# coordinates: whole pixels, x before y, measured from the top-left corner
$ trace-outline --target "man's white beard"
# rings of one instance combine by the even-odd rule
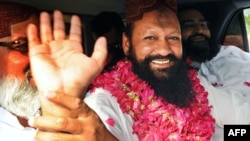
[[[23,117],[28,119],[29,118],[34,117],[37,113],[40,107],[40,102],[38,92],[36,88],[30,84],[28,80],[24,81],[26,82],[21,81],[16,78],[12,77],[5,77],[5,78],[1,80],[0,87],[0,106],[2,107],[6,110],[18,116]]]

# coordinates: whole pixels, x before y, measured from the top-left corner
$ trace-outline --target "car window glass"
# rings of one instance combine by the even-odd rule
[[[233,45],[238,47],[245,51],[249,52],[250,48],[249,49],[250,45],[250,8],[246,8],[248,9],[244,9],[237,13],[232,19],[226,31],[223,44],[226,45]]]
[[[249,53],[250,49],[250,8],[246,8],[248,9],[244,9],[243,11],[245,23],[247,36],[248,46],[247,50]]]
[[[242,28],[240,24],[240,13],[238,13],[238,14],[234,16],[234,17],[231,21],[227,29],[225,38],[224,39],[224,43],[222,44],[227,45],[233,45],[238,47],[242,49],[242,50],[246,50],[244,48],[243,39]]]

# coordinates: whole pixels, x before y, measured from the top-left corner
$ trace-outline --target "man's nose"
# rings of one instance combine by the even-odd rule
[[[202,33],[204,31],[204,27],[202,26],[198,23],[197,22],[193,28],[193,30],[197,33]]]
[[[172,51],[171,47],[171,43],[169,43],[168,39],[162,39],[164,40],[160,40],[158,46],[157,45],[157,50],[159,53],[160,54],[163,56],[165,56],[171,53]]]

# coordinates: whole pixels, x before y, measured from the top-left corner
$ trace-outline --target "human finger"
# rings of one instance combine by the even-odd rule
[[[55,41],[56,40],[61,40],[65,39],[66,36],[65,31],[65,27],[63,14],[58,10],[55,10],[53,16],[54,14],[54,29],[53,33]]]
[[[106,65],[107,53],[108,55],[107,46],[107,41],[105,37],[102,37],[98,38],[94,46],[94,48],[93,52],[91,56],[92,59],[96,60],[96,63],[98,67],[104,68],[105,63]]]
[[[40,43],[40,41],[38,37],[38,32],[37,27],[33,24],[29,24],[29,26],[27,28],[28,43],[29,45],[29,53],[33,54],[32,51],[34,51],[33,48],[34,47],[38,44]]]
[[[50,15],[46,12],[41,12],[40,19],[40,30],[41,42],[43,43],[47,43],[53,39],[52,35],[52,31],[51,24]]]
[[[65,133],[59,132],[51,132],[37,131],[35,138],[36,141],[90,141],[90,140],[85,138],[81,138],[81,136],[79,135],[73,135]],[[91,140],[94,141],[96,140]]]
[[[67,108],[70,109],[75,110],[73,109],[78,109],[82,106],[82,102],[83,102],[81,99],[74,96],[68,95],[63,93],[48,91],[46,92],[44,92],[43,95],[49,99],[49,100],[54,102]]]
[[[74,134],[79,134],[83,132],[83,127],[81,123],[77,119],[73,118],[64,117],[46,116],[39,116],[41,117],[30,118],[28,122],[30,126],[34,127],[42,131],[46,131],[63,132]]]
[[[81,32],[82,28],[81,21],[79,17],[75,15],[73,15],[71,19],[71,25],[69,35],[69,40],[74,40],[80,42],[82,41],[82,36]]]

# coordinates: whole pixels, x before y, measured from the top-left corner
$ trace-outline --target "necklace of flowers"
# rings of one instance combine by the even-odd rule
[[[138,78],[137,75],[132,72],[132,66],[131,62],[125,59],[118,62],[118,63],[113,70],[109,72],[105,72],[98,76],[93,83],[93,88],[100,87],[106,90],[108,90],[116,97],[119,104],[124,113],[129,114],[133,119],[133,131],[138,137],[140,141],[205,141],[209,141],[214,131],[214,124],[215,120],[210,114],[211,108],[208,104],[207,93],[201,85],[199,80],[197,77],[195,70],[189,70],[189,76],[192,82],[192,86],[196,93],[195,97],[189,107],[185,108],[181,108],[169,103],[161,97],[157,97],[154,92],[146,82]]]

